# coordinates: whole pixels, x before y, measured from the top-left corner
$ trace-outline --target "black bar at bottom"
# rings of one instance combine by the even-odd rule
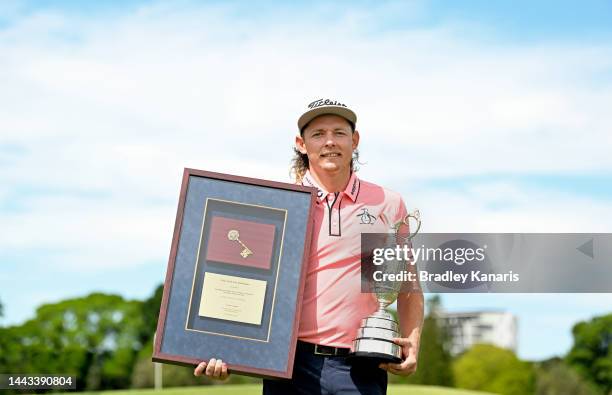
[[[57,374],[0,374],[0,389],[32,390],[37,389],[76,389],[76,376],[63,375]]]

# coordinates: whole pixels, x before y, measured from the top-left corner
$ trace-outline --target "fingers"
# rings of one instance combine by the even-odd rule
[[[410,375],[416,371],[416,363],[405,363],[407,364],[401,363],[403,364],[380,364],[379,367],[387,372],[392,373],[398,375]]]
[[[403,347],[406,346],[410,346],[411,344],[410,340],[407,338],[394,338],[393,341],[397,344]]]
[[[404,360],[400,363],[397,364],[391,363],[388,364],[388,368],[393,371],[403,371],[408,370],[411,368],[416,365],[416,361],[412,361],[410,358]]]
[[[221,378],[223,367],[225,365],[221,359],[217,360],[214,369],[213,376],[216,377]]]
[[[196,376],[200,376],[203,374],[205,367],[206,369],[207,363],[205,362],[201,362],[201,363],[197,365],[194,371],[194,375]]]
[[[209,362],[207,367],[206,368],[206,375],[208,376],[218,377],[218,375],[216,376],[214,374],[217,363],[217,361],[215,358],[211,358]]]
[[[406,359],[399,363],[386,363],[384,369],[388,371],[393,373],[394,372],[401,371],[407,368],[410,363],[411,362],[407,359]]]
[[[211,358],[208,362],[202,362],[195,368],[194,373],[195,376],[200,376],[204,374],[209,377],[215,379],[224,379],[228,377],[229,373],[227,368],[227,364],[220,359]]]
[[[398,375],[409,375],[415,372],[417,368],[417,361],[414,355],[410,355],[400,363],[383,363],[379,364],[379,368],[383,369],[390,373]]]

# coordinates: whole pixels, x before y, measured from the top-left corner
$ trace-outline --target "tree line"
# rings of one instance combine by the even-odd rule
[[[39,374],[60,374],[77,376],[77,390],[96,391],[100,390],[153,387],[153,365],[151,361],[153,337],[156,329],[163,288],[160,284],[149,298],[143,300],[127,300],[118,295],[94,293],[84,297],[65,300],[57,303],[41,305],[36,311],[35,317],[19,325],[0,327],[0,373]],[[194,377],[191,369],[179,366],[163,365],[164,386],[174,386],[218,383],[207,379]],[[234,375],[230,383],[252,382],[256,379]]]
[[[450,335],[437,317],[442,308],[438,295],[428,299],[428,306],[422,333],[417,372],[412,376],[405,378],[390,375],[390,382],[445,386],[484,391],[507,395],[523,395],[527,394],[546,395],[612,395],[612,314],[596,317],[589,321],[576,324],[572,330],[574,341],[573,346],[566,356],[537,362],[521,361],[512,351],[487,344],[477,344],[459,355],[451,358],[450,349]]]
[[[153,336],[156,328],[163,289],[161,284],[148,299],[142,300],[127,300],[120,296],[98,293],[40,306],[36,311],[35,317],[19,325],[0,327],[0,373],[39,373],[72,375],[77,377],[77,390],[98,390],[153,387],[153,365],[151,361]],[[428,300],[428,313],[425,318],[417,372],[408,378],[390,375],[390,382],[445,386],[486,391],[510,395],[536,394],[541,395],[608,395],[612,394],[612,313],[576,324],[573,329],[574,345],[566,356],[539,362],[521,361],[513,352],[490,345],[476,345],[462,354],[452,358],[449,352],[450,336],[437,318],[440,308],[440,299],[435,296]],[[191,368],[169,365],[163,365],[164,387],[220,383],[204,378],[194,378]],[[232,374],[228,383],[253,383],[258,379]]]

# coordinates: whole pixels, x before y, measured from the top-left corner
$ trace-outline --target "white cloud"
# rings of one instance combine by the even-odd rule
[[[532,188],[524,188],[508,183],[492,183],[485,186],[471,187],[464,191],[442,188],[420,190],[416,193],[411,192],[409,183],[401,188],[408,207],[418,207],[423,217],[423,232],[509,233],[612,233],[612,206],[609,202],[552,191],[543,191]]]
[[[121,237],[139,239],[122,260],[136,264],[162,252],[144,247],[149,236],[162,245],[172,223],[182,168],[187,166],[288,181],[287,170],[297,115],[305,102],[325,94],[341,97],[358,108],[363,157],[368,163],[363,173],[409,195],[411,189],[396,180],[498,172],[586,172],[612,168],[609,131],[612,118],[605,104],[612,98],[612,87],[597,77],[612,66],[611,47],[552,44],[509,48],[463,40],[457,25],[373,33],[362,23],[366,10],[341,11],[333,24],[327,24],[330,7],[319,5],[297,21],[261,16],[252,21],[238,16],[232,6],[204,6],[195,10],[177,10],[166,4],[154,4],[120,16],[79,18],[58,12],[36,13],[17,21],[0,33],[3,72],[0,99],[2,139],[25,146],[25,151],[0,170],[4,193],[25,186],[56,192],[23,197],[24,212],[0,214],[11,226],[10,236],[0,241],[3,247],[41,243],[83,246],[94,234],[81,231],[88,223],[105,223],[94,235],[105,245],[121,246],[115,229],[122,228]],[[444,191],[426,191],[416,202],[431,214],[429,229],[525,230],[530,229],[604,229],[597,219],[610,216],[610,205],[569,196],[543,202],[501,181],[453,196],[440,196]],[[501,197],[513,207],[505,211],[491,210],[486,204]],[[569,221],[561,213],[579,205],[583,214]],[[83,199],[79,192],[97,192],[107,198]],[[398,4],[376,8],[379,17]],[[54,225],[54,236],[36,231]],[[420,5],[402,12],[420,13]],[[75,248],[74,254],[89,254],[88,250]]]

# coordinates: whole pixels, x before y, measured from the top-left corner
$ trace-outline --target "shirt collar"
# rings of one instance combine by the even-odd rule
[[[360,187],[360,180],[353,171],[347,185],[347,186],[343,192],[346,195],[354,202],[358,195]],[[302,185],[314,187],[318,190],[317,196],[320,201],[325,200],[329,193],[316,182],[309,171],[308,169],[302,179]]]

